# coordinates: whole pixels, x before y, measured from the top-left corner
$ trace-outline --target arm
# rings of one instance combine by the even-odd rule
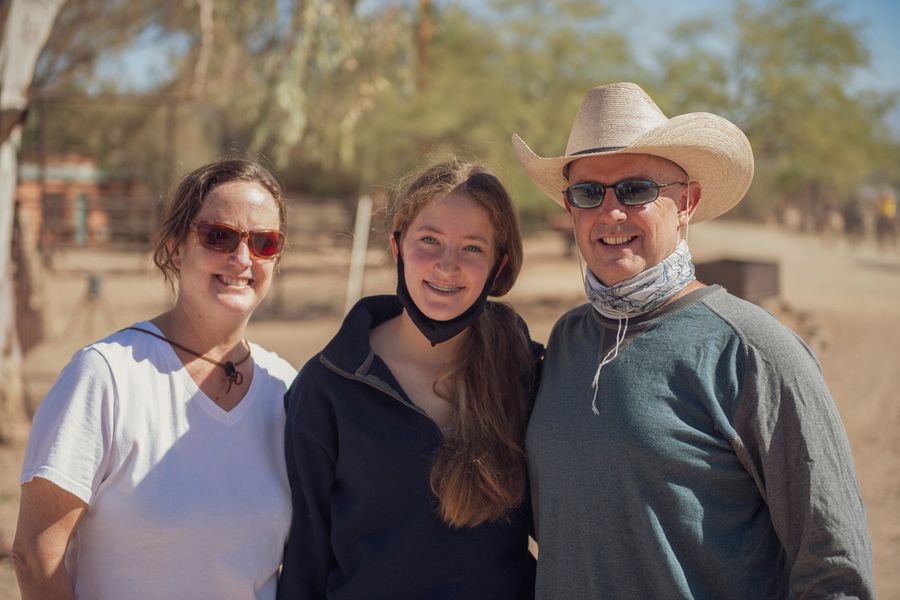
[[[64,561],[67,547],[108,467],[112,439],[115,386],[109,365],[97,350],[86,349],[78,352],[64,369],[54,385],[42,401],[34,418],[23,467],[20,509],[13,551],[15,568],[23,599],[74,598]]]
[[[313,358],[316,364],[311,370],[309,365],[301,372],[285,396],[287,419],[285,437],[286,462],[292,498],[292,520],[278,588],[278,598],[294,600],[325,598],[328,575],[335,562],[330,541],[331,526],[330,497],[335,477],[336,446],[335,439],[335,424],[326,393],[317,388],[323,376],[318,370],[318,358]]]
[[[866,519],[848,441],[838,413],[815,359],[800,342],[780,336],[779,346],[750,351],[744,381],[744,402],[738,428],[758,471],[757,482],[769,507],[773,526],[786,551],[791,567],[791,589],[797,598],[873,598],[872,554]]]
[[[74,599],[74,595],[64,563],[65,553],[70,539],[88,506],[81,499],[44,479],[37,477],[22,486],[20,509],[17,528],[13,546],[12,559],[23,600],[55,600]]]

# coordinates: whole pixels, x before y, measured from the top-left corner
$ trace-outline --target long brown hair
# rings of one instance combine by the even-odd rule
[[[529,394],[535,365],[527,338],[514,310],[507,304],[490,302],[478,320],[472,325],[456,360],[435,386],[435,392],[452,405],[450,430],[434,457],[430,473],[430,485],[439,501],[439,511],[444,521],[455,527],[471,527],[506,516],[523,502],[526,490],[526,471],[523,446],[529,408]],[[523,260],[522,238],[513,204],[501,182],[482,165],[455,160],[431,166],[393,195],[388,207],[388,222],[402,234],[424,205],[452,193],[463,193],[486,210],[494,228],[497,260],[508,259],[490,290],[490,296],[502,296],[510,290],[517,279]]]

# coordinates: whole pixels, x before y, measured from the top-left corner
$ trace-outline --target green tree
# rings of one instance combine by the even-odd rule
[[[157,174],[182,171],[213,156],[236,151],[262,155],[299,183],[315,189],[318,183],[300,175],[337,169],[361,115],[391,79],[394,65],[403,63],[393,55],[379,61],[380,55],[389,54],[406,31],[383,18],[356,15],[354,0],[277,1],[199,0],[180,2],[97,0],[72,0],[51,37],[51,47],[44,55],[38,81],[45,98],[55,94],[55,102],[46,104],[48,146],[52,149],[79,150],[98,158],[105,170],[137,174],[156,190],[169,184]],[[99,62],[148,37],[169,44],[171,70],[142,98],[110,99],[123,90],[96,68]],[[39,133],[35,119],[30,130],[30,147],[36,153]],[[178,143],[167,145],[165,133],[173,130]]]
[[[605,3],[588,0],[517,1],[493,0],[475,8],[456,2],[435,7],[426,86],[394,86],[385,96],[361,135],[361,143],[378,149],[373,159],[379,183],[387,185],[424,160],[451,153],[483,160],[499,173],[528,218],[537,218],[555,208],[526,178],[511,149],[510,134],[518,131],[543,155],[562,151],[566,133],[585,91],[600,82],[641,72],[633,61],[626,39],[610,24],[610,11]],[[585,39],[604,40],[599,48],[585,49]]]
[[[155,192],[173,175],[222,152],[247,151],[271,158],[291,189],[348,198],[373,186],[388,186],[426,158],[449,152],[481,158],[497,170],[529,217],[555,210],[525,177],[508,143],[511,132],[520,133],[540,155],[561,154],[570,123],[586,90],[612,80],[633,80],[644,86],[669,115],[702,109],[725,115],[746,130],[756,151],[758,171],[752,202],[740,205],[744,215],[767,214],[788,199],[842,197],[862,179],[890,177],[888,158],[897,155],[897,143],[883,130],[884,116],[894,103],[888,96],[856,91],[849,83],[868,60],[858,26],[842,22],[830,5],[813,0],[736,1],[733,19],[723,23],[705,19],[657,27],[665,45],[652,68],[641,68],[615,19],[617,6],[594,0],[490,0],[484,3],[423,0],[369,4],[363,12],[353,0],[217,0],[158,1],[70,0],[38,72],[44,91],[73,88],[85,94],[120,91],[95,68],[99,59],[119,53],[136,39],[159,39],[169,44],[172,68],[140,102],[119,106],[47,106],[49,147],[80,149],[98,158],[104,169],[140,175]],[[31,148],[37,148],[37,132],[30,128]],[[178,143],[167,142],[166,131],[174,131]],[[92,15],[108,15],[115,27]],[[181,99],[176,111],[168,99]]]
[[[757,182],[751,190],[753,201],[741,204],[741,213],[756,216],[770,214],[788,202],[799,204],[812,215],[825,204],[841,202],[860,183],[884,168],[884,158],[895,144],[884,129],[884,118],[894,101],[887,96],[865,91],[854,91],[851,83],[855,72],[867,66],[869,59],[858,25],[838,20],[833,6],[814,0],[777,0],[762,6],[739,0],[736,5],[737,46],[733,87],[738,119],[751,140],[757,160]]]
[[[667,41],[664,48],[656,54],[658,73],[654,74],[647,90],[666,114],[672,115],[700,111],[710,112],[734,119],[737,111],[731,91],[732,79],[727,49],[721,48],[723,31],[727,31],[729,24],[717,22],[708,18],[704,18],[676,23],[666,35]]]

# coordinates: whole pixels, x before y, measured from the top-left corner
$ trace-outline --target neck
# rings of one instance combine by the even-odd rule
[[[606,286],[589,270],[585,277],[585,290],[589,300],[600,314],[608,318],[627,318],[646,314],[694,289],[694,268],[689,250],[686,243],[680,243],[673,252],[657,264],[626,280],[619,282],[612,286]]]
[[[178,301],[172,309],[151,320],[162,332],[166,337],[210,358],[221,361],[230,360],[234,361],[239,360],[247,353],[243,342],[247,320],[218,322],[213,318],[198,311],[193,311]]]
[[[405,309],[395,321],[395,343],[398,351],[410,360],[422,364],[426,364],[440,367],[455,359],[459,352],[469,331],[465,330],[456,336],[433,347],[430,342],[419,330],[413,322]]]
[[[701,282],[694,278],[686,287],[677,293],[662,305],[666,305],[696,290],[707,286]]]

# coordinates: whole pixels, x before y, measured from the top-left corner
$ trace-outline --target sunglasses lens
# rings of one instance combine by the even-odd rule
[[[280,231],[266,231],[264,232],[251,232],[249,239],[251,253],[258,258],[272,258],[276,256],[281,252],[284,242],[284,234]]]
[[[221,252],[233,252],[237,247],[240,242],[241,236],[239,231],[220,224],[208,223],[198,223],[195,228],[200,244],[208,249]]]
[[[573,206],[577,208],[592,208],[598,206],[602,203],[605,193],[605,189],[602,184],[594,183],[584,183],[571,186],[566,190],[568,202]]]
[[[659,185],[653,181],[635,179],[633,180],[625,180],[617,183],[615,188],[617,197],[624,205],[632,206],[646,204],[654,201],[658,197],[659,191]]]
[[[248,239],[248,245],[251,255],[257,258],[266,259],[274,258],[280,254],[283,248],[285,239],[284,233],[278,230],[269,230],[250,232],[243,232],[239,229],[225,224],[210,222],[200,222],[195,225],[194,229],[201,245],[208,249],[220,252],[230,253],[235,251],[245,235]]]

